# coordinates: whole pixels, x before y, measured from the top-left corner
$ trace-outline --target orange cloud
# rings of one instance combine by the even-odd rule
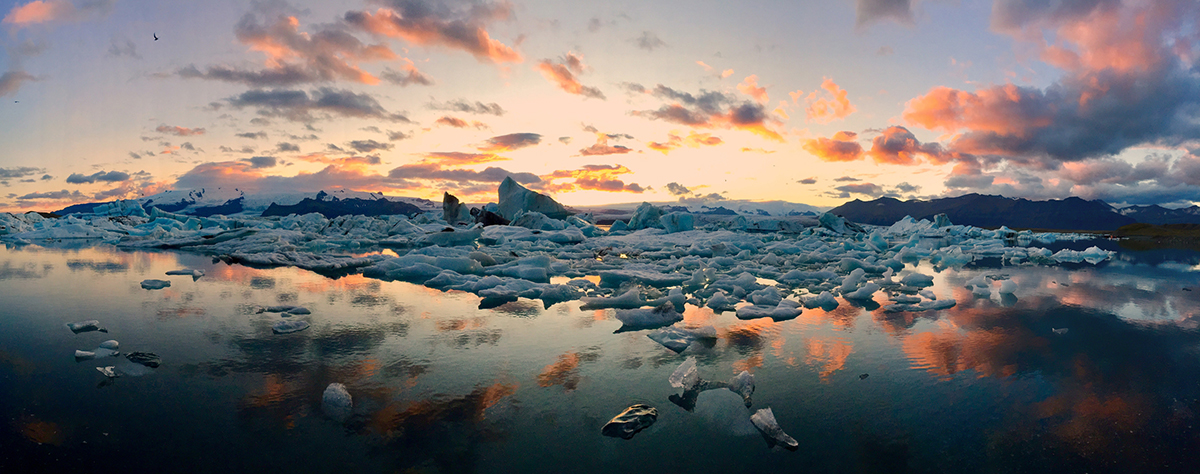
[[[828,93],[823,96],[819,96],[819,91],[815,91],[809,94],[806,99],[807,106],[806,110],[808,120],[820,123],[827,123],[845,118],[856,111],[856,107],[850,103],[846,90],[840,88],[832,79],[826,78],[822,84],[821,88]],[[793,95],[794,100],[797,95]]]
[[[177,126],[172,126],[162,125],[155,129],[157,132],[171,135],[184,136],[201,135],[205,133],[205,128],[189,128]]]
[[[616,177],[626,174],[632,174],[631,170],[622,165],[586,165],[579,169],[573,170],[559,170],[540,177],[549,184],[544,187],[549,192],[561,192],[577,190],[591,190],[611,192],[621,192],[642,193],[646,189],[635,183],[626,183]],[[560,179],[571,179],[574,181],[563,183],[556,183],[552,181]]]
[[[601,99],[605,99],[604,94],[597,88],[582,85],[576,77],[577,74],[582,74],[585,69],[581,56],[569,51],[558,63],[554,63],[547,59],[540,61],[534,66],[546,79],[555,84],[561,89],[572,94]]]
[[[473,4],[469,12],[440,12],[425,8],[406,8],[401,12],[386,8],[380,8],[375,13],[351,11],[346,13],[344,18],[350,24],[376,35],[401,39],[417,45],[438,46],[465,51],[481,62],[504,63],[518,63],[523,60],[522,56],[510,47],[491,37],[482,25],[485,20],[509,18],[509,4]]]
[[[903,165],[914,165],[919,163],[918,158],[924,157],[935,163],[946,163],[952,156],[946,154],[939,143],[920,143],[908,129],[898,126],[892,126],[884,130],[881,135],[872,140],[872,148],[867,154],[873,158],[876,162]]]
[[[509,160],[508,158],[491,153],[473,153],[451,152],[432,152],[424,154],[425,162],[435,162],[450,165],[470,165]]]
[[[541,142],[542,135],[534,133],[514,133],[493,137],[487,140],[485,144],[477,147],[480,151],[493,152],[505,152],[537,145]]]
[[[379,156],[358,156],[332,157],[322,152],[318,152],[305,155],[297,156],[297,160],[313,163],[318,163],[330,165],[335,165],[341,168],[354,169],[359,171],[363,171],[370,166],[383,164]]]
[[[620,145],[608,145],[608,135],[603,133],[597,133],[597,142],[591,146],[580,150],[580,155],[583,156],[609,155],[616,154],[624,154],[633,151],[631,148]]]
[[[108,1],[94,2],[81,8],[77,8],[68,0],[35,0],[24,5],[14,6],[0,23],[12,25],[19,27],[62,20],[75,20],[79,18],[90,10],[106,11],[111,8],[112,2]]]
[[[433,122],[437,125],[442,125],[457,128],[473,127],[477,129],[484,129],[489,127],[485,124],[477,121],[468,122],[465,120],[450,116],[444,116]]]
[[[665,142],[650,142],[647,146],[652,149],[662,152],[664,155],[675,149],[685,145],[694,148],[698,148],[701,146],[716,146],[723,143],[722,139],[714,136],[710,133],[697,133],[693,131],[689,131],[688,137],[681,137],[675,133],[668,134],[668,140]]]
[[[804,141],[803,148],[823,161],[840,162],[856,161],[864,157],[862,146],[856,140],[857,134],[853,132],[842,131],[835,134],[832,139],[821,137]]]
[[[737,89],[741,92],[755,99],[760,103],[765,104],[768,100],[768,94],[765,88],[758,86],[757,81],[758,80],[757,75],[750,75],[745,78],[743,82],[737,85]]]
[[[927,94],[908,101],[902,116],[906,122],[932,130],[940,129],[952,133],[964,129],[992,132],[1007,135],[1025,136],[1031,129],[1049,126],[1054,120],[1053,111],[1048,109],[1035,109],[1042,96],[1036,91],[1009,84],[980,90],[974,93],[952,89],[944,86],[935,87]]]

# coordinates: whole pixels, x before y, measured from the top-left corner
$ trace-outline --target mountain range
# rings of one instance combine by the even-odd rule
[[[1200,206],[1178,209],[1168,209],[1157,205],[1117,208],[1099,200],[1088,200],[1072,197],[1061,200],[1033,201],[1026,199],[990,195],[969,194],[961,196],[923,201],[917,200],[903,201],[887,197],[869,201],[853,200],[828,211],[854,222],[877,225],[890,225],[907,215],[917,219],[931,219],[938,214],[946,214],[952,223],[993,228],[999,227],[1068,230],[1091,230],[1100,231],[1115,230],[1122,226],[1138,222],[1157,225],[1187,223],[1200,223]]]

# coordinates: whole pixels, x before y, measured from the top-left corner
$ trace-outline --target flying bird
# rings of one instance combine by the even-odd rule
[[[156,33],[152,33],[155,42],[159,40]]]

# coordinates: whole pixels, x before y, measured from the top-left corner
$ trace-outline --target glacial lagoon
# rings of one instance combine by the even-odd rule
[[[579,300],[551,304],[524,298],[482,310],[478,295],[350,274],[328,276],[293,267],[254,268],[188,252],[124,250],[108,245],[9,244],[0,253],[0,472],[972,472],[1182,472],[1200,460],[1200,253],[1178,250],[1132,251],[1111,240],[1055,243],[1081,251],[1096,244],[1117,254],[1097,264],[1011,265],[983,258],[956,269],[909,262],[902,272],[932,275],[935,297],[957,301],[951,309],[920,312],[888,312],[886,290],[865,301],[839,300],[836,310],[806,309],[794,320],[738,319],[737,315],[687,303],[683,325],[715,327],[717,336],[677,353],[646,337],[650,330],[621,331],[613,309],[585,310]],[[686,410],[667,378],[690,356],[701,379],[723,381],[748,370],[757,382],[750,409],[729,389],[703,391]],[[657,421],[628,440],[600,435],[606,421],[636,403],[657,408]],[[152,351],[163,361],[156,369],[132,370],[124,356],[78,361],[71,354],[117,339],[121,352]],[[748,419],[759,408],[771,408],[779,424],[800,445],[795,451],[771,446]],[[321,406],[329,384],[342,383],[353,398],[352,412],[339,421]],[[294,334],[275,334],[271,327],[282,319],[301,319],[312,326]],[[108,330],[74,334],[65,324],[93,319]],[[311,313],[288,316],[260,310],[273,305],[303,306]],[[997,287],[981,292],[964,286],[981,275]],[[170,287],[150,291],[139,284],[145,279],[168,279]],[[95,368],[125,367],[125,375],[109,379]],[[203,277],[165,274],[178,269],[202,269]],[[1017,284],[1012,295],[996,291],[1003,279]]]

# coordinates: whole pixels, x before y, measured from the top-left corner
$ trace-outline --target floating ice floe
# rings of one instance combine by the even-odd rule
[[[629,407],[613,418],[601,428],[603,436],[618,437],[625,439],[630,439],[640,431],[650,426],[656,421],[657,415],[657,410],[653,407],[642,404],[637,404]]]
[[[325,414],[336,421],[341,422],[345,422],[353,413],[353,404],[351,395],[343,384],[339,383],[330,383],[323,393],[322,400],[322,409]]]
[[[171,282],[167,280],[147,279],[141,282],[140,284],[143,289],[152,290],[157,290],[166,288],[171,286]]]
[[[683,315],[676,311],[674,305],[669,303],[665,303],[657,307],[620,310],[615,310],[615,317],[624,325],[619,330],[652,329],[672,324],[683,319]]]
[[[98,320],[88,320],[74,323],[67,323],[66,325],[73,333],[77,334],[85,332],[98,331],[108,333],[107,329],[101,327]]]
[[[695,357],[689,357],[669,376],[668,381],[673,387],[680,388],[687,390],[695,386],[700,380],[698,374]]]
[[[767,317],[779,321],[794,319],[802,313],[801,304],[795,301],[789,300],[780,300],[778,304],[774,306],[764,305],[755,305],[745,306],[737,308],[736,313],[738,319],[747,320]]]
[[[272,327],[272,331],[277,334],[288,334],[301,331],[306,329],[310,326],[309,323],[301,320],[283,320],[275,323]]]
[[[197,280],[205,274],[202,270],[194,269],[181,269],[179,270],[175,270],[167,271],[165,275],[186,275],[192,277],[193,281]]]
[[[752,422],[763,434],[767,438],[774,443],[793,450],[798,448],[798,442],[793,438],[784,432],[776,420],[770,407],[756,411],[751,417]]]
[[[702,340],[715,340],[717,336],[715,327],[710,325],[696,328],[684,326],[677,324],[669,327],[663,328],[650,332],[647,336],[652,340],[677,353],[682,352],[696,342]]]
[[[161,358],[156,354],[149,352],[134,351],[125,355],[126,359],[137,364],[152,368],[158,368],[161,364]]]
[[[728,389],[739,395],[743,398],[746,407],[750,407],[752,404],[751,396],[755,389],[755,385],[754,376],[747,371],[742,371],[728,382]]]

